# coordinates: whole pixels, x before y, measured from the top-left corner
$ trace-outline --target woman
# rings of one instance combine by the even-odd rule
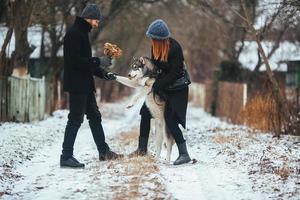
[[[181,124],[185,129],[186,121],[186,113],[188,98],[188,86],[180,90],[168,92],[164,89],[173,83],[182,76],[183,72],[184,60],[182,49],[179,43],[174,39],[170,37],[170,32],[166,24],[163,20],[159,19],[152,22],[147,30],[146,34],[151,40],[152,45],[151,50],[151,56],[154,63],[162,72],[155,82],[152,89],[155,94],[157,94],[166,101],[165,113],[164,113],[166,124],[173,136],[176,142],[179,152],[179,157],[175,160],[174,165],[177,165],[187,163],[191,160],[186,147],[186,143],[181,130],[180,131],[179,124]],[[150,127],[151,114],[144,103],[140,111],[141,117],[139,142],[138,149],[131,155],[144,155],[147,153],[147,149]]]

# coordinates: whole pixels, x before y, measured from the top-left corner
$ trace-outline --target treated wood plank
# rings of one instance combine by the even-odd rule
[[[9,98],[9,119],[12,121],[24,122],[28,122],[36,120],[40,120],[44,119],[46,102],[45,79],[38,79],[26,77],[27,78],[20,78],[11,76],[13,77],[9,77],[9,89],[10,93]]]

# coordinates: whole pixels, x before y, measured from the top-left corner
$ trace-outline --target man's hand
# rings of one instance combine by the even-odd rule
[[[106,72],[104,75],[104,79],[107,80],[116,80],[116,74],[111,72]]]
[[[112,58],[109,56],[101,56],[100,58],[99,56],[100,62],[100,66],[103,67],[107,67],[111,65],[112,65]]]

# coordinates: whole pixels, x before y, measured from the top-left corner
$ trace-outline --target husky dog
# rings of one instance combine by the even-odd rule
[[[175,142],[173,137],[170,133],[166,125],[164,117],[165,103],[166,102],[162,101],[158,95],[153,94],[152,87],[158,74],[158,70],[156,66],[152,63],[150,59],[146,57],[141,57],[138,59],[134,59],[132,66],[127,78],[122,76],[117,76],[117,81],[127,86],[135,88],[140,88],[136,95],[133,96],[129,103],[127,108],[133,107],[139,98],[145,98],[145,103],[148,108],[154,119],[154,130],[156,141],[156,158],[159,159],[163,142],[165,143],[167,150],[167,154],[166,161],[170,162],[172,147]]]

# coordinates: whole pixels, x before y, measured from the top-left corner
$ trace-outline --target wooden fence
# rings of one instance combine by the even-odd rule
[[[189,100],[193,105],[203,107],[204,109],[205,103],[206,93],[205,89],[205,85],[200,83],[192,83],[189,87]]]
[[[247,100],[247,84],[234,83],[224,82],[219,82],[218,86],[216,110],[216,114],[217,116],[230,121],[234,123],[237,123],[239,119],[239,115],[241,111],[246,104]]]
[[[206,81],[204,85],[205,85],[205,95],[204,110],[209,113],[216,114],[213,112],[215,112],[213,107],[214,101],[214,96],[215,98],[214,92],[214,88],[213,81]]]
[[[44,77],[43,79],[29,78],[31,77],[21,78],[12,76],[8,78],[8,91],[7,95],[8,103],[7,101],[8,113],[7,120],[12,121],[24,122],[28,122],[36,120],[40,120],[44,119],[45,112],[46,98],[46,83]]]
[[[27,77],[28,78],[20,78],[11,76],[6,82],[4,79],[0,79],[0,86],[2,91],[0,94],[0,121],[10,121],[29,122],[35,120],[40,120],[44,119],[45,114],[53,112],[53,106],[56,102],[53,98],[53,85],[46,83],[45,79],[39,79]],[[205,84],[195,83],[191,83],[189,94],[189,101],[196,106],[205,107],[206,111],[210,112],[211,103],[215,101],[215,114],[217,116],[230,121],[234,123],[238,122],[239,113],[246,103],[247,99],[247,85],[238,83],[220,82],[217,85],[215,93],[211,82]],[[217,96],[213,98],[212,96]]]

